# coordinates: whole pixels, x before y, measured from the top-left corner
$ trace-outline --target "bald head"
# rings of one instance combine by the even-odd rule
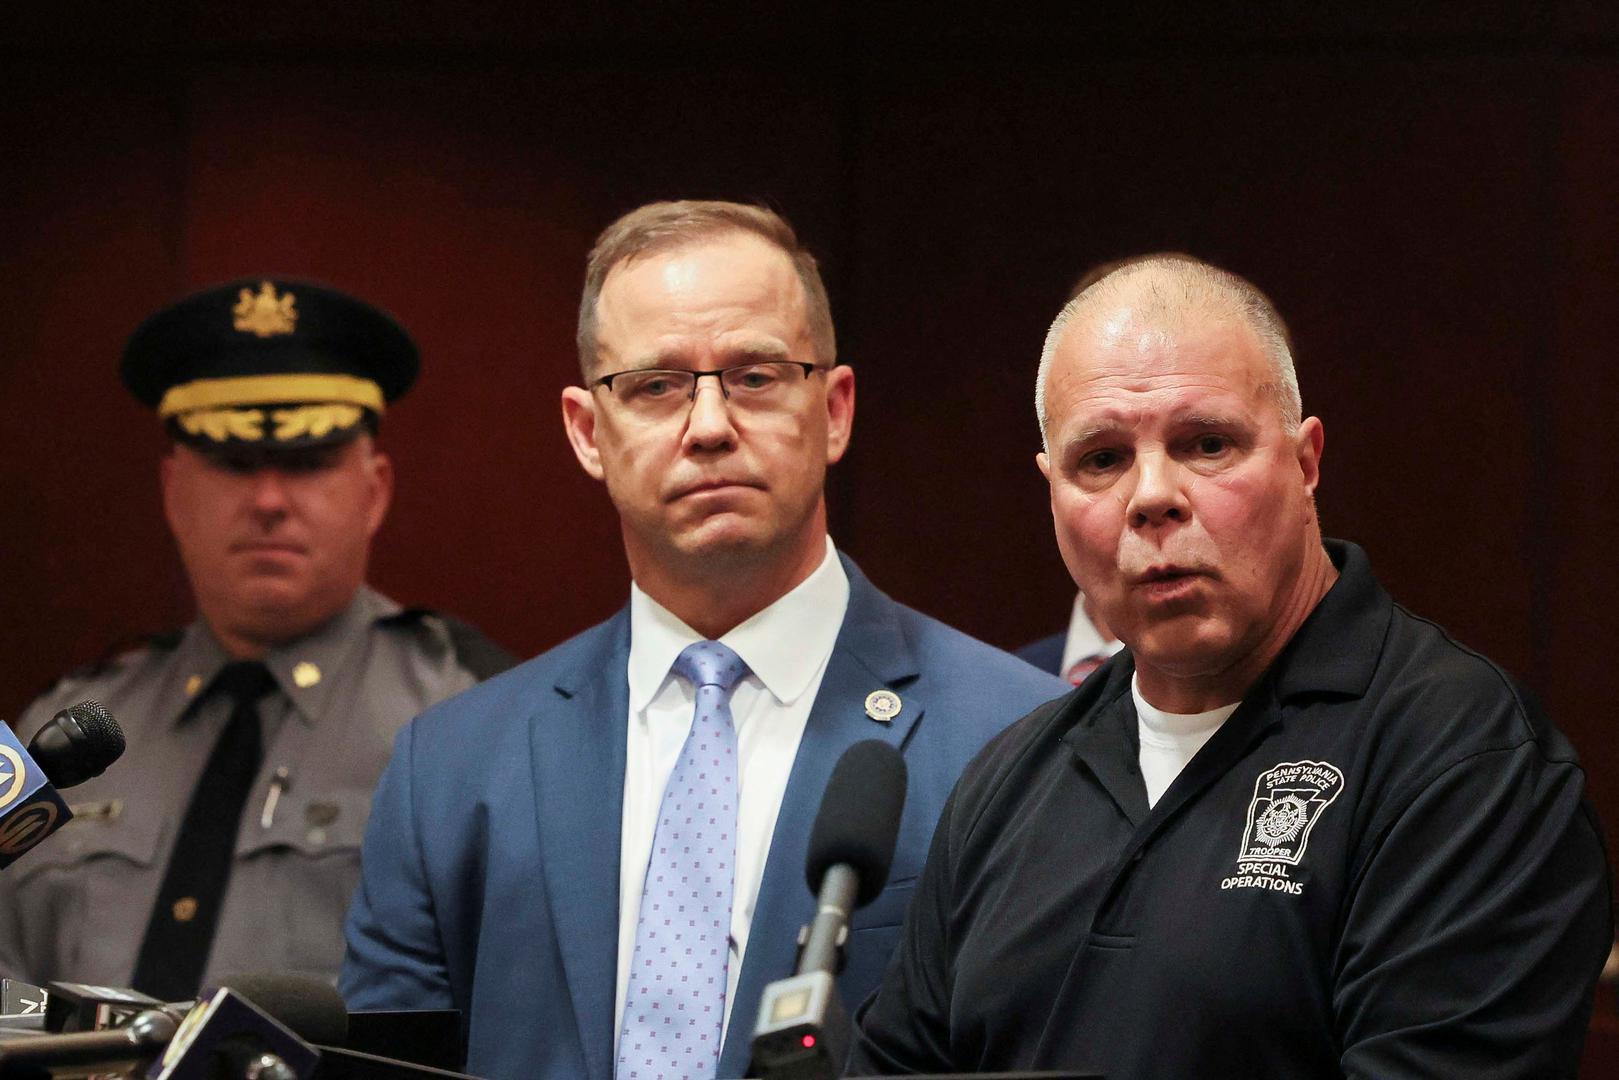
[[[1174,333],[1191,323],[1233,322],[1247,327],[1255,335],[1270,365],[1272,378],[1266,389],[1276,404],[1287,432],[1296,432],[1302,419],[1302,405],[1287,327],[1267,296],[1246,279],[1185,254],[1167,253],[1137,257],[1099,267],[1083,277],[1074,295],[1056,317],[1046,337],[1038,368],[1035,403],[1043,447],[1048,448],[1046,395],[1054,355],[1067,334],[1108,321],[1129,319],[1138,327]]]

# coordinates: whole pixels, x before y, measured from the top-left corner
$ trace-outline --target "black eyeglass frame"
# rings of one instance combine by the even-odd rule
[[[789,365],[803,370],[805,382],[817,371],[830,371],[833,365],[820,365],[801,361],[781,360],[760,360],[704,371],[695,371],[687,369],[645,368],[623,370],[599,377],[590,383],[590,388],[603,387],[611,392],[613,380],[626,375],[658,374],[684,377],[692,376],[692,384],[687,397],[688,401],[695,401],[695,394],[703,377],[714,377],[725,399],[729,401],[730,393],[722,377],[730,372],[767,365]]]

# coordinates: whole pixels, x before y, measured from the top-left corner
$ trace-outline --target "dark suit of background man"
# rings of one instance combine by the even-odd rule
[[[1321,539],[1314,503],[1324,440],[1321,420],[1303,417],[1287,334],[1269,301],[1246,281],[1184,256],[1157,256],[1118,267],[1064,308],[1046,340],[1036,391],[1057,540],[1071,574],[1127,648],[1066,698],[1039,708],[994,742],[966,771],[940,823],[898,956],[862,1017],[856,1070],[898,1072],[1047,1068],[1093,1070],[1113,1080],[1147,1077],[1571,1077],[1612,926],[1603,846],[1572,749],[1500,669],[1392,602],[1355,545]]]
[[[1016,650],[1014,654],[1042,670],[1061,675],[1073,685],[1079,685],[1106,662],[1107,658],[1123,648],[1123,644],[1100,621],[1094,605],[1083,593],[1078,593],[1072,605],[1069,625],[1065,631],[1037,640]]]
[[[943,799],[959,770],[994,732],[1065,685],[888,599],[829,543],[823,489],[827,467],[843,456],[853,424],[855,373],[837,363],[830,312],[815,263],[775,213],[731,203],[676,202],[645,205],[607,228],[590,256],[578,330],[584,385],[562,391],[564,425],[583,469],[604,484],[618,512],[632,581],[629,605],[606,623],[425,715],[402,734],[374,805],[341,986],[352,1008],[456,1006],[469,1017],[469,1071],[490,1077],[741,1076],[762,987],[793,972],[796,932],[815,910],[803,874],[808,831],[834,762],[852,742],[880,738],[904,749],[910,786],[889,888],[855,919],[841,991],[851,1004],[873,988],[891,951]],[[679,1038],[656,1030],[663,1015],[679,1016]],[[712,660],[723,672],[713,677],[690,665]]]
[[[334,979],[342,956],[341,919],[359,872],[359,846],[370,796],[396,730],[418,711],[501,667],[500,651],[455,621],[401,608],[364,584],[370,544],[389,507],[394,473],[372,438],[387,404],[409,389],[419,367],[415,345],[391,317],[357,299],[307,282],[256,278],[210,288],[152,316],[132,336],[123,359],[123,380],[140,400],[158,411],[174,441],[160,468],[164,509],[195,598],[199,617],[187,628],[63,681],[26,711],[18,727],[30,732],[64,705],[90,696],[107,703],[128,732],[128,752],[109,772],[73,791],[76,819],[0,877],[0,973],[41,981],[57,979],[135,986],[168,1001],[193,996],[206,977],[229,972],[288,970]]]

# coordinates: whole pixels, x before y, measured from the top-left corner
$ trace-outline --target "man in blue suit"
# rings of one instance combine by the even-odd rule
[[[815,912],[803,875],[808,833],[833,765],[851,743],[877,737],[904,750],[909,792],[888,888],[854,918],[840,990],[850,1007],[878,985],[940,811],[959,770],[993,734],[1066,685],[887,598],[833,548],[825,525],[824,472],[844,454],[853,422],[854,372],[837,363],[829,305],[814,261],[778,215],[732,203],[681,202],[645,205],[607,228],[590,254],[578,331],[584,385],[563,390],[564,423],[581,466],[604,485],[618,512],[632,580],[630,604],[606,623],[424,715],[402,733],[376,796],[350,919],[342,988],[351,1008],[456,1007],[467,1017],[468,1071],[494,1077],[743,1076],[761,990],[794,970],[796,932]]]

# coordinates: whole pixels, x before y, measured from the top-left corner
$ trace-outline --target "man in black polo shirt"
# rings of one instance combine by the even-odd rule
[[[1214,1076],[1312,1077],[1569,1076],[1576,1069],[1595,980],[1611,941],[1611,901],[1603,847],[1572,749],[1499,668],[1391,602],[1357,546],[1321,539],[1313,500],[1324,441],[1321,420],[1303,417],[1285,328],[1268,300],[1245,280],[1182,255],[1128,261],[1083,291],[1057,316],[1041,359],[1037,395],[1058,542],[1070,572],[1128,648],[1071,695],[1039,709],[994,741],[961,778],[938,828],[900,948],[876,997],[862,1010],[854,1073],[1069,1068],[1122,1078]]]

